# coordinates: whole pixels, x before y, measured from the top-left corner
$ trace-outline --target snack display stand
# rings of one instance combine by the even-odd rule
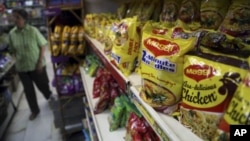
[[[112,68],[111,72],[113,74],[117,73],[119,77],[113,77],[121,84],[126,85],[126,89],[131,95],[131,100],[136,106],[141,113],[155,131],[163,141],[182,141],[187,140],[198,141],[202,141],[202,140],[176,120],[172,117],[163,114],[156,111],[142,100],[139,95],[139,89],[141,85],[141,79],[139,75],[135,73],[133,73],[126,78],[116,67],[111,64],[109,60],[106,56],[103,51],[103,45],[95,39],[85,35],[86,39],[90,46],[101,59],[104,64],[104,66],[108,66],[108,68]],[[93,78],[92,78],[86,74],[83,68],[81,68],[81,72],[82,78],[85,82],[84,84],[85,90],[90,106],[91,112],[99,140],[107,140],[107,141],[112,139],[117,138],[116,140],[120,140],[124,137],[126,132],[125,129],[111,132],[108,131],[109,127],[108,126],[108,122],[107,118],[109,114],[108,112],[104,112],[97,115],[93,114],[93,107],[97,100],[92,98],[92,92]]]
[[[76,73],[70,74],[58,74],[57,72],[61,64],[69,64],[69,59],[73,59],[77,61],[77,57],[73,55],[65,55],[61,54],[54,56],[53,49],[51,49],[51,60],[53,68],[54,74],[54,86],[56,87],[58,100],[54,101],[58,106],[53,108],[54,112],[55,118],[54,117],[55,126],[61,128],[62,135],[64,140],[70,140],[71,137],[74,138],[84,139],[83,135],[77,137],[73,137],[75,133],[82,132],[83,128],[82,120],[85,118],[84,107],[83,103],[82,98],[86,94],[81,90],[79,88],[75,83],[79,83],[82,81],[77,78],[79,77]],[[77,25],[83,25],[83,20],[84,8],[83,1],[63,1],[58,2],[50,0],[46,0],[46,8],[43,12],[47,19],[48,33],[49,40],[50,44],[50,48],[52,48],[53,42],[50,37],[53,36],[53,32],[58,23],[63,26],[64,26],[70,23],[70,26]],[[66,15],[74,20],[60,23],[61,18]],[[65,90],[67,91],[61,90],[67,87],[67,85],[73,89],[69,90]],[[59,110],[59,115],[58,113]]]

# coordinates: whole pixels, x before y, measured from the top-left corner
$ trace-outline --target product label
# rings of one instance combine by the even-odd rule
[[[184,106],[192,107],[209,111],[221,112],[225,109],[224,104],[227,98],[232,97],[236,91],[242,79],[241,76],[245,74],[246,70],[220,63],[211,61],[206,59],[194,56],[188,56],[183,60],[185,60],[184,65],[184,78],[182,96]]]

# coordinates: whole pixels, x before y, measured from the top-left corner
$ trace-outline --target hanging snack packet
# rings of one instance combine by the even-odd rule
[[[221,1],[215,0],[202,0],[201,5],[200,13],[201,23],[201,27],[205,29],[212,29],[217,30],[218,28],[221,24],[224,19],[225,15],[227,14],[228,8],[230,4],[230,1],[226,0],[219,0]]]
[[[111,62],[120,69],[123,74],[124,72],[124,75],[128,76],[135,68],[136,57],[138,56],[139,48],[139,38],[136,28],[137,30],[137,17],[132,17],[134,18],[128,18],[124,19],[117,25],[118,27],[116,31],[115,30],[116,39],[115,37],[115,42],[113,45],[111,53]]]
[[[208,141],[212,139],[215,133],[218,126],[220,120],[226,108],[232,97],[235,93],[243,78],[246,74],[249,68],[249,66],[245,59],[237,57],[231,57],[225,54],[221,53],[213,53],[213,51],[207,52],[201,52],[197,51],[195,52],[191,52],[185,56],[184,63],[184,72],[182,94],[182,101],[180,107],[181,118],[180,119],[181,123],[191,128],[194,133],[203,139]]]
[[[200,27],[200,12],[201,0],[183,0],[181,4],[181,7],[178,14],[178,19],[177,21],[179,26],[183,27],[184,29],[193,31],[199,29]]]
[[[141,42],[142,49],[141,64],[140,62],[141,71],[141,75],[143,79],[143,88],[140,95],[144,101],[150,105],[157,110],[169,114],[175,110],[170,108],[176,108],[178,103],[181,98],[182,79],[183,63],[183,55],[189,51],[193,49],[196,42],[196,37],[180,28],[176,28],[168,29],[163,26],[156,23],[147,22],[143,29],[142,44]]]
[[[250,1],[248,0],[232,0],[232,3],[229,8],[228,12],[223,21],[219,29],[220,31],[236,37],[245,37],[250,35]]]
[[[219,126],[215,135],[214,136],[213,141],[229,141],[230,133],[230,125],[250,125],[250,94],[250,69],[247,74],[242,81],[241,85],[238,87],[237,91],[234,95],[227,109],[224,113],[222,120],[220,122]],[[250,58],[248,58],[248,62],[250,65]]]

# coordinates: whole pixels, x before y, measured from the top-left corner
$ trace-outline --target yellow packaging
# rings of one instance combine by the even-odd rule
[[[212,140],[224,111],[225,111],[228,104],[235,93],[242,80],[246,74],[249,68],[248,63],[244,60],[239,58],[233,57],[229,57],[225,55],[220,54],[220,55],[210,53],[198,52],[194,52],[185,55],[183,72],[184,74],[183,81],[182,96],[182,100],[180,108],[181,118],[181,123],[191,128],[194,133],[200,137],[205,140]]]
[[[232,4],[231,4],[225,17],[219,29],[220,31],[236,37],[249,37],[250,33],[250,1],[248,0],[232,0]]]
[[[116,37],[112,48],[111,55],[111,62],[118,67],[121,71],[126,76],[130,75],[131,73],[135,68],[136,56],[137,58],[140,45],[139,47],[139,38],[136,28],[137,30],[137,17],[132,17],[134,18],[128,18],[124,19],[119,23],[118,28],[114,31],[117,31],[115,33]]]
[[[183,56],[189,51],[193,49],[196,41],[196,37],[190,35],[190,33],[186,32],[181,28],[165,28],[161,25],[154,23],[149,22],[144,25],[141,46],[142,46],[141,59],[140,68],[141,66],[141,75],[143,79],[143,88],[141,94],[142,99],[150,105],[155,108],[165,107],[169,107],[177,104],[181,99],[182,86],[183,78]]]
[[[185,29],[188,30],[194,31],[200,28],[200,12],[201,0],[182,0],[181,6],[179,11],[178,16],[177,22],[178,26],[180,26]]]
[[[224,19],[225,16],[228,10],[229,4],[230,6],[230,1],[228,0],[202,0],[201,5],[200,11],[201,17],[201,24],[202,28],[208,29],[212,29],[217,30],[218,28],[221,24]]]
[[[238,88],[232,99],[229,104],[226,111],[224,113],[222,120],[221,120],[218,128],[216,133],[213,138],[213,141],[229,141],[230,135],[230,125],[250,125],[250,118],[249,120],[250,114],[250,69],[243,79],[241,84]],[[250,64],[250,56],[248,59],[248,64]]]
[[[61,47],[61,53],[64,55],[66,55],[68,51],[70,43],[70,35],[71,37],[70,30],[70,26],[64,26],[62,34],[62,47],[61,45],[62,49]]]

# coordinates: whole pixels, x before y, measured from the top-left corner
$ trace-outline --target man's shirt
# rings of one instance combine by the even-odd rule
[[[15,55],[16,61],[16,70],[19,72],[24,72],[33,71],[37,68],[36,67],[39,57],[40,53],[40,49],[41,47],[46,45],[47,43],[47,41],[37,28],[30,25],[26,24],[24,28],[23,29],[19,29],[16,27],[15,27],[10,31],[9,36],[9,45],[11,53],[13,53]],[[45,66],[45,62],[43,59],[43,63]]]

